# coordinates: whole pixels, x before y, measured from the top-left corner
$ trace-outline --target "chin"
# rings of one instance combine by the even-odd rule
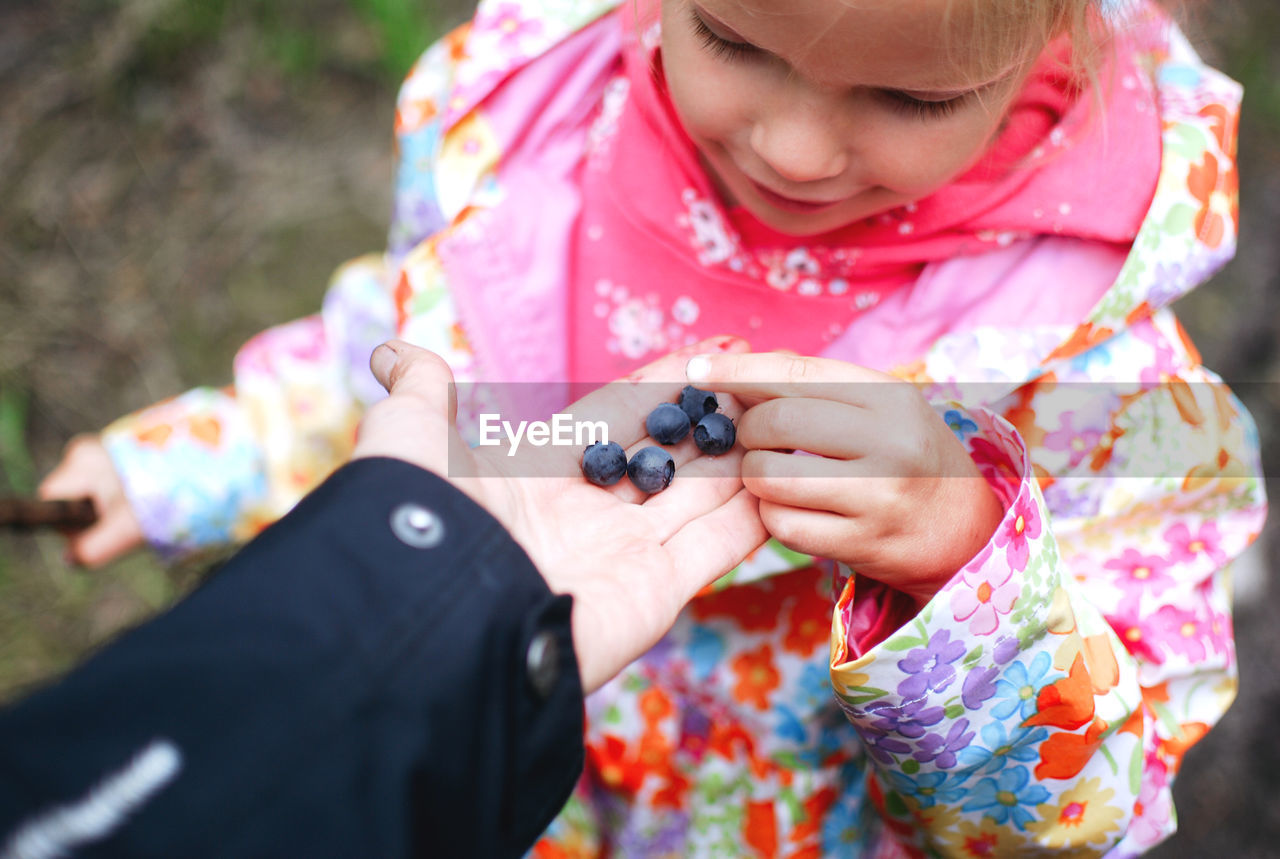
[[[769,206],[754,205],[748,207],[748,211],[759,221],[778,232],[795,237],[805,237],[819,235],[837,230],[877,214],[887,208],[876,209],[866,213],[857,209],[841,211],[836,210],[810,215],[805,215],[780,211]]]

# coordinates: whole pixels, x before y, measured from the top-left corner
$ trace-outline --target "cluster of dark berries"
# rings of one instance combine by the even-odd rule
[[[714,393],[687,386],[681,392],[679,403],[662,403],[646,417],[645,425],[647,433],[662,445],[676,445],[692,432],[695,445],[705,454],[718,456],[731,449],[736,439],[736,430],[732,421],[717,411],[718,401]],[[622,447],[615,442],[591,444],[585,451],[581,465],[584,476],[592,483],[599,486],[610,486],[619,481],[625,473],[636,487],[648,494],[659,492],[669,485],[674,475],[675,465],[672,456],[660,447],[650,446],[637,451],[629,463]]]

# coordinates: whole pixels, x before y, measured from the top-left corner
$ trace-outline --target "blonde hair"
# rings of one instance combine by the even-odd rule
[[[1011,57],[1020,63],[1034,62],[1049,44],[1063,36],[1070,49],[1062,54],[1063,70],[1080,90],[1091,89],[1097,99],[1102,97],[1099,87],[1108,83],[1099,79],[1110,57],[1119,28],[1126,25],[1122,21],[1142,6],[1142,0],[949,0],[947,7],[948,33],[958,34],[947,46],[958,66],[962,50],[967,67],[972,69],[975,52],[978,58],[980,73],[993,76],[1007,67]],[[1182,13],[1186,4],[1180,0],[1158,0],[1158,6],[1171,20]]]

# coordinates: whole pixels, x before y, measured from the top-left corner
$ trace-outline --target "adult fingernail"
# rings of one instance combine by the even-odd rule
[[[686,376],[689,381],[700,381],[709,377],[711,372],[711,362],[707,356],[699,355],[689,360],[686,366]]]
[[[389,390],[390,378],[398,359],[397,353],[387,344],[383,343],[374,350],[370,359],[370,368],[376,378],[383,386]]]

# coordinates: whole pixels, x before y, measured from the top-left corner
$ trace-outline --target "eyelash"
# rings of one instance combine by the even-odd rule
[[[733,42],[721,38],[711,30],[694,9],[690,8],[690,14],[695,33],[702,43],[704,48],[710,52],[714,57],[728,61],[736,61],[756,53],[756,48],[749,44]]]
[[[927,101],[914,98],[907,94],[895,91],[882,91],[892,109],[902,114],[921,119],[939,119],[951,116],[968,98],[968,93],[950,99],[939,101]]]
[[[917,99],[905,93],[885,89],[882,94],[891,108],[901,114],[919,119],[939,119],[951,116],[967,98],[968,94],[941,101],[928,101]],[[713,32],[694,9],[690,8],[690,16],[696,37],[701,41],[704,48],[715,58],[727,61],[736,61],[745,59],[757,53],[757,49],[750,44],[727,41]]]

